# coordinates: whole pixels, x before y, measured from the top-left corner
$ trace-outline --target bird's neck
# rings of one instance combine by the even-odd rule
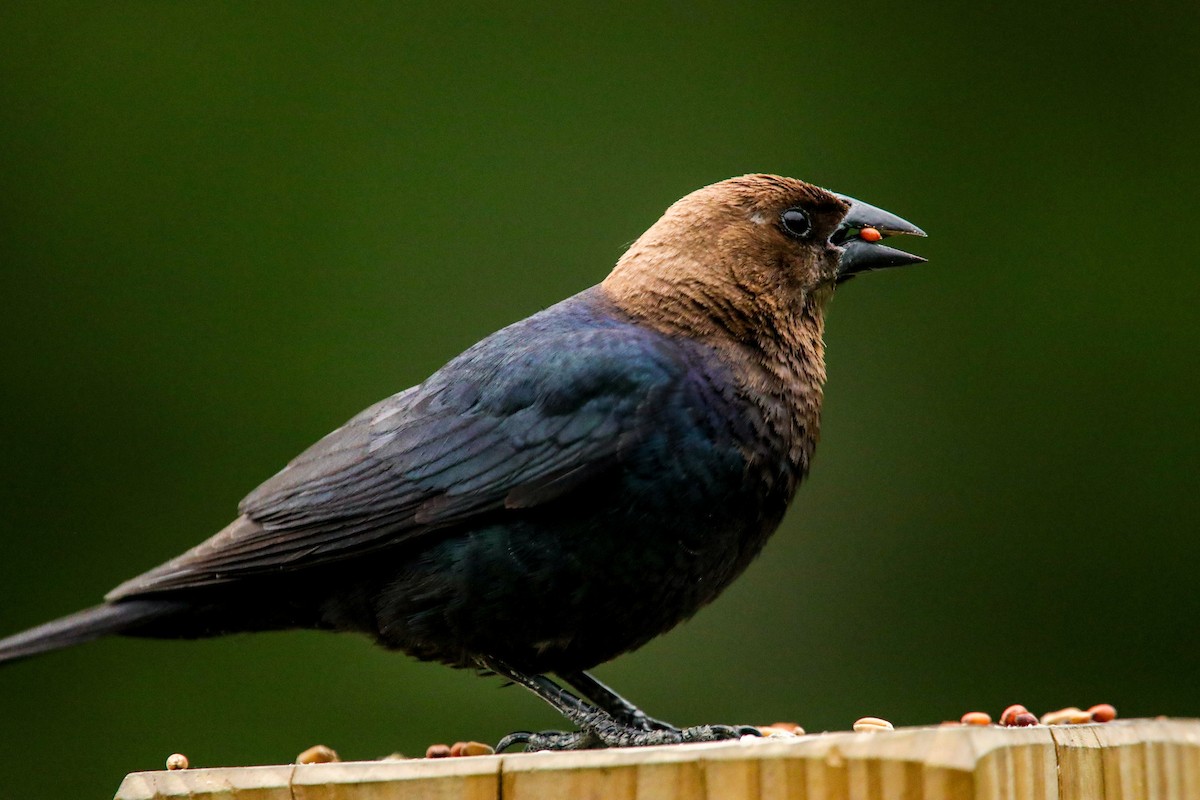
[[[763,290],[734,280],[719,283],[682,280],[678,270],[662,271],[630,275],[617,270],[598,287],[611,302],[636,321],[672,336],[684,336],[708,345],[738,378],[740,394],[759,411],[772,436],[786,445],[786,457],[800,476],[807,472],[819,433],[819,418],[826,376],[824,358],[824,309],[833,292],[832,286],[804,296]]]

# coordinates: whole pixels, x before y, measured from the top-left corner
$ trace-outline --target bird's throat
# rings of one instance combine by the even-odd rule
[[[673,337],[684,336],[707,345],[736,378],[739,390],[746,402],[754,406],[777,440],[785,444],[788,459],[801,475],[807,472],[819,433],[819,418],[826,377],[823,334],[825,308],[834,290],[832,285],[797,298],[755,296],[734,285],[714,288],[712,284],[646,280],[643,274],[638,281],[613,280],[613,275],[597,288],[607,300],[635,321]]]

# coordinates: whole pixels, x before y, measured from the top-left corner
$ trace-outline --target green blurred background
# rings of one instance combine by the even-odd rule
[[[953,4],[679,3],[621,14],[555,5],[248,4],[142,3],[0,6],[0,509],[0,631],[8,633],[93,603],[110,587],[203,539],[230,519],[239,498],[305,446],[368,404],[414,383],[481,336],[600,280],[627,244],[678,196],[712,181],[755,170],[796,175],[888,208],[926,227],[928,266],[863,278],[838,291],[828,330],[829,379],[823,440],[813,475],[767,552],[720,601],[680,629],[598,672],[652,713],[679,723],[799,721],[810,730],[843,729],[865,713],[919,725],[1020,701],[1037,710],[1112,701],[1124,715],[1200,715],[1196,582],[1200,271],[1189,226],[1200,219],[1195,4]],[[288,633],[190,643],[110,640],[5,668],[0,675],[0,798],[108,796],[126,771],[158,768],[173,750],[204,766],[280,762],[321,741],[356,759],[560,722],[527,692],[378,650],[359,637]]]

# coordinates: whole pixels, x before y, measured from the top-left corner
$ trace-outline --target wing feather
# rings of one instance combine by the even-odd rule
[[[361,556],[439,530],[468,523],[480,514],[517,513],[562,496],[619,464],[623,452],[653,429],[656,413],[687,369],[665,339],[631,325],[581,331],[514,333],[521,323],[481,342],[421,384],[370,407],[312,446],[240,503],[241,517],[220,533],[185,554],[115,589],[110,599],[224,583],[284,568],[306,568]]]

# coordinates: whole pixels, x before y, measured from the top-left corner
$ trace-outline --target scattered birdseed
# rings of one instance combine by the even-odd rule
[[[1068,724],[1085,724],[1093,722],[1093,716],[1091,712],[1082,710],[1076,707],[1068,707],[1057,711],[1049,712],[1042,717],[1042,723],[1059,725]]]
[[[894,726],[889,721],[875,717],[863,717],[856,721],[853,726],[854,732],[865,732],[888,731],[894,730]]]
[[[755,726],[762,737],[771,738],[792,737],[796,735],[791,731],[786,729],[769,726]]]
[[[450,747],[450,757],[457,757],[489,755],[493,755],[495,751],[493,747],[484,743],[473,741],[466,742],[457,742]]]
[[[1090,721],[1090,716],[1076,707],[1067,707],[1062,709],[1045,713],[1040,720],[1043,725],[1059,725],[1077,723],[1079,715],[1084,714],[1087,718],[1083,721]]]
[[[1024,705],[1018,704],[1013,704],[1006,708],[1000,716],[1000,724],[1006,726],[1012,726],[1016,725],[1016,719],[1019,714],[1028,713],[1028,709]]]
[[[1030,712],[1023,712],[1016,715],[1012,725],[1016,727],[1023,727],[1038,725],[1038,718]]]
[[[451,756],[451,749],[448,745],[442,744],[433,744],[428,747],[425,756],[427,758],[447,758]]]
[[[972,711],[964,714],[961,719],[961,723],[965,725],[986,726],[992,724],[992,718],[986,712],[978,711]]]
[[[1092,721],[1099,723],[1104,723],[1112,721],[1117,718],[1117,711],[1113,705],[1105,703],[1091,706],[1087,711],[1090,716]]]
[[[763,737],[778,736],[800,736],[805,735],[805,731],[799,724],[792,722],[778,722],[767,725],[757,726]]]
[[[189,759],[183,754],[179,753],[175,753],[168,756],[165,763],[166,769],[171,771],[188,769],[189,765]]]
[[[333,763],[341,760],[336,751],[324,745],[319,744],[311,747],[305,750],[296,757],[295,763],[300,764]]]

